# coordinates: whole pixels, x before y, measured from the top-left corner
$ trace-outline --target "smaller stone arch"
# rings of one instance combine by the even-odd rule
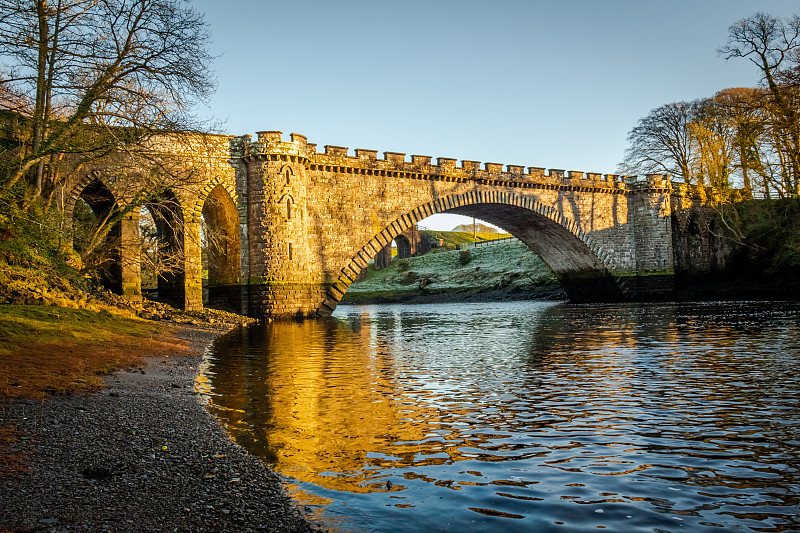
[[[291,181],[294,176],[294,169],[289,165],[285,165],[280,169],[280,173],[285,179],[285,185],[290,185]]]
[[[279,205],[284,204],[286,205],[286,220],[292,219],[295,201],[292,195],[288,193],[285,193],[279,198],[278,203]]]
[[[195,234],[192,218],[187,215],[187,210],[184,202],[173,190],[168,188],[140,205],[150,212],[156,226],[158,235],[158,259],[160,263],[155,272],[157,280],[157,298],[185,308],[192,307],[187,304],[187,296],[192,297],[191,290],[187,290],[187,282],[194,274],[192,266]]]
[[[231,195],[231,189],[225,186],[221,181],[217,181],[216,185],[203,192],[203,206],[199,218],[202,222],[202,249],[200,250],[202,269],[206,274],[201,281],[203,289],[203,301],[209,305],[226,308],[239,311],[241,307],[241,250],[239,216],[235,195]]]
[[[215,178],[207,182],[203,187],[198,195],[197,200],[194,205],[192,211],[192,219],[196,221],[200,221],[206,201],[210,193],[218,186],[222,188],[226,191],[230,198],[237,207],[238,208],[241,216],[241,209],[239,209],[239,200],[234,185],[229,181],[219,177],[215,177]]]
[[[408,237],[404,235],[400,234],[395,237],[394,240],[396,244],[397,250],[397,259],[404,259],[412,256],[412,244]]]
[[[119,294],[123,294],[123,260],[124,256],[118,196],[110,188],[100,172],[93,172],[86,175],[73,187],[64,210],[66,226],[72,247],[79,253],[90,272],[97,274],[99,282],[107,289]],[[79,202],[90,209],[78,209]],[[82,219],[76,227],[76,217]]]
[[[99,171],[93,171],[85,174],[72,186],[63,205],[63,211],[68,229],[71,229],[72,219],[76,204],[81,197],[86,188],[95,183],[99,183],[110,192],[116,202],[123,203],[120,192],[116,188],[116,182]]]

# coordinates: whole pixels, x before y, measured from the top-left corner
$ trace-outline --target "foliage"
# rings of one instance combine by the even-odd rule
[[[471,256],[469,250],[460,250],[459,253],[459,263],[462,265],[467,265],[471,260]]]
[[[797,196],[800,189],[800,16],[780,19],[764,13],[756,13],[731,25],[727,42],[719,51],[726,59],[743,58],[750,60],[761,72],[762,82],[758,88],[733,88],[722,90],[710,98],[666,104],[655,109],[639,120],[628,136],[629,145],[619,171],[628,174],[667,173],[687,183],[724,189],[738,187],[766,198]]]
[[[728,42],[718,51],[727,58],[745,58],[752,62],[761,72],[765,98],[759,103],[769,115],[771,130],[782,157],[782,176],[788,195],[797,196],[800,180],[800,94],[797,87],[800,82],[800,17],[795,16],[783,20],[762,12],[758,12],[748,18],[742,19],[730,26]]]
[[[742,242],[750,252],[750,259],[763,270],[773,273],[787,273],[794,276],[800,267],[800,197],[774,200],[756,200],[734,204],[739,223]]]
[[[77,272],[66,264],[71,257],[65,246],[65,234],[59,231],[63,224],[63,217],[59,213],[48,210],[39,202],[33,204],[26,211],[0,200],[0,252],[0,262],[13,266],[32,267],[55,275],[76,278]]]
[[[177,188],[193,186],[202,177],[179,155],[186,147],[173,131],[188,132],[206,128],[191,112],[195,103],[207,99],[215,87],[208,50],[210,35],[203,17],[181,0],[0,0],[0,53],[5,61],[0,70],[0,118],[4,132],[0,153],[0,226],[19,243],[0,245],[0,250],[11,264],[68,262],[97,281],[120,278],[112,269],[120,269],[120,222],[146,203],[157,220],[159,244],[157,274],[168,271],[181,261],[182,247],[182,217],[174,215]],[[82,192],[72,220],[59,219],[65,189],[87,175],[96,177]],[[26,225],[23,220],[37,220],[39,225]],[[204,140],[201,133],[194,140]]]
[[[195,122],[189,111],[195,100],[207,98],[215,86],[209,68],[211,58],[205,48],[210,38],[203,17],[179,0],[58,0],[55,4],[44,0],[0,0],[0,51],[8,65],[2,73],[0,107],[19,115],[16,147],[3,153],[3,174],[0,178],[0,195],[4,195],[23,177],[27,178],[27,197],[45,194],[65,181],[67,177],[89,163],[140,147],[153,132],[191,129]]]

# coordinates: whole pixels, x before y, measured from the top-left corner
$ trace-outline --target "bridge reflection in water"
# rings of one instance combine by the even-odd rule
[[[798,458],[797,412],[800,339],[797,305],[717,304],[678,306],[667,304],[578,306],[518,301],[512,304],[352,307],[340,308],[341,321],[276,322],[235,332],[217,340],[200,386],[210,398],[212,410],[227,424],[237,441],[290,477],[319,504],[326,519],[344,514],[339,527],[375,531],[472,531],[484,529],[583,531],[601,526],[618,531],[672,530],[677,522],[692,531],[755,527],[776,532],[797,523],[797,472],[789,465]]]

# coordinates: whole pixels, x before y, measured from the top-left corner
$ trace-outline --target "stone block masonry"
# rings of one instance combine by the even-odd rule
[[[188,309],[202,307],[201,225],[223,237],[215,240],[208,269],[209,294],[240,295],[242,312],[265,318],[329,315],[366,264],[396,238],[430,215],[445,212],[473,216],[497,225],[516,236],[547,263],[575,302],[667,297],[672,289],[675,267],[671,215],[685,203],[686,186],[679,189],[664,176],[652,175],[640,180],[618,175],[461,160],[417,155],[370,150],[327,145],[320,151],[302,135],[292,133],[287,141],[280,131],[263,131],[252,137],[204,136],[200,141],[187,136],[155,143],[162,152],[172,152],[193,179],[175,183],[172,190],[185,228],[176,236],[186,254],[186,264],[174,288]],[[70,217],[75,200],[92,180],[105,179],[113,194],[126,190],[125,178],[103,178],[102,169],[92,169],[95,174],[76,180],[64,208]],[[138,297],[138,248],[123,243],[125,293]],[[125,242],[136,243],[136,225],[132,218],[124,227]]]
[[[246,169],[248,195],[249,281],[249,312],[257,316],[317,316],[331,313],[360,271],[395,238],[429,215],[445,212],[472,215],[500,226],[518,237],[545,260],[574,299],[584,301],[637,297],[634,279],[642,275],[671,275],[669,182],[656,176],[633,187],[622,176],[509,165],[471,161],[439,157],[433,166],[431,157],[415,155],[408,162],[404,153],[386,151],[380,159],[376,150],[356,149],[351,157],[347,147],[327,145],[321,153],[303,136],[294,133],[287,142],[279,131],[264,131],[254,143],[245,137],[242,146],[242,163]]]

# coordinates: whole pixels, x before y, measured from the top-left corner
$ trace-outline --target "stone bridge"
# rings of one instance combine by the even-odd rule
[[[203,307],[201,220],[222,236],[207,251],[208,288],[212,298],[225,298],[248,315],[267,317],[329,315],[370,260],[418,222],[438,212],[473,216],[504,228],[540,256],[552,270],[574,302],[667,298],[673,289],[675,268],[671,214],[685,204],[685,195],[659,174],[640,180],[613,175],[471,161],[421,156],[357,149],[352,156],[347,148],[329,145],[320,150],[299,133],[285,140],[279,131],[265,131],[254,141],[249,137],[216,136],[200,145],[185,142],[180,149],[199,178],[191,183],[177,183],[168,193],[174,198],[183,230],[170,233],[185,251],[185,262],[177,273],[159,280],[159,292],[176,298],[187,310]],[[138,210],[132,210],[118,228],[120,251],[115,289],[130,297],[141,297]],[[109,199],[125,197],[125,181],[97,169],[76,179],[65,191],[62,204],[69,221],[77,199],[102,189]]]

